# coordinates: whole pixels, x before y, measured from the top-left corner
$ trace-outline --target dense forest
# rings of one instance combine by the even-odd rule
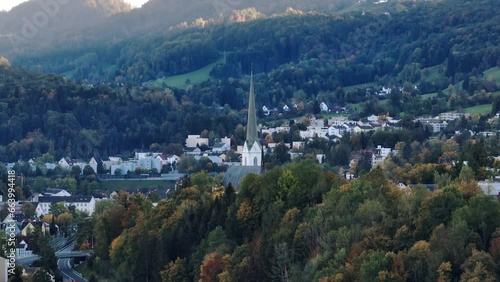
[[[18,68],[8,66],[8,61],[4,60],[6,67],[0,67],[0,162],[34,159],[48,153],[52,160],[67,157],[89,159],[94,156],[127,155],[135,149],[148,148],[169,153],[182,154],[181,148],[188,134],[201,134],[209,138],[213,144],[215,138],[231,137],[233,146],[242,144],[245,137],[245,111],[248,89],[248,80],[223,79],[219,84],[203,83],[188,90],[170,89],[156,90],[125,84],[102,84],[92,85],[72,82],[55,75],[34,74]],[[351,114],[351,118],[359,118],[374,114],[384,114],[388,112],[402,119],[402,126],[407,132],[380,132],[373,134],[374,140],[369,133],[362,147],[356,146],[357,142],[345,143],[351,152],[379,145],[393,147],[398,141],[410,144],[414,141],[422,142],[430,136],[430,129],[412,121],[414,117],[421,114],[437,114],[453,107],[487,103],[494,100],[494,113],[499,109],[500,101],[484,91],[492,82],[475,77],[470,80],[467,90],[446,93],[441,91],[431,99],[422,100],[414,90],[410,92],[393,91],[385,104],[360,92],[345,92],[340,88],[334,93],[321,92],[310,102],[301,102],[298,107],[282,117],[291,119],[297,115],[317,114],[314,106],[321,100],[334,103],[363,102],[361,108]],[[458,130],[468,129],[476,131],[493,130],[498,129],[498,124],[486,123],[486,117],[450,123],[444,136],[449,139]],[[271,80],[263,75],[257,75],[256,80],[258,107],[277,101],[279,93],[262,91]],[[305,129],[307,121],[292,126],[290,134],[276,134],[268,137],[262,136],[265,142],[289,142],[301,140],[299,130]],[[294,99],[308,99],[303,90],[293,92],[291,99],[281,95],[278,101],[290,102]],[[328,153],[335,144],[329,142],[317,148],[316,153]],[[283,121],[274,122],[258,111],[262,122],[266,122],[270,125],[280,126]],[[345,165],[345,157],[338,159],[332,156],[332,166]],[[497,156],[496,150],[494,145],[491,154]]]
[[[401,189],[385,178],[382,170],[376,169],[349,184],[334,174],[325,172],[310,160],[275,168],[262,175],[250,175],[244,181],[236,195],[232,187],[218,187],[214,179],[204,172],[183,180],[172,197],[161,202],[154,208],[149,200],[141,196],[121,193],[115,201],[101,203],[92,225],[86,223],[78,236],[78,241],[85,248],[94,232],[95,256],[86,263],[93,273],[89,281],[100,281],[107,278],[116,281],[377,281],[496,281],[500,256],[500,204],[495,198],[483,195],[475,182],[464,176],[441,186],[435,191],[429,192],[424,187]]]
[[[96,155],[106,156],[121,153],[139,148],[150,148],[150,144],[157,143],[167,145],[172,143],[183,144],[186,137],[191,132],[198,134],[209,128],[217,136],[222,137],[231,135],[238,124],[244,124],[244,115],[229,108],[214,109],[198,105],[191,102],[185,91],[172,91],[168,88],[163,91],[142,90],[132,87],[115,89],[108,85],[97,85],[93,87],[74,83],[58,76],[33,74],[17,68],[0,68],[0,105],[1,109],[0,142],[0,151],[1,161],[16,161],[20,159],[26,160],[48,153],[57,158],[67,156],[86,159]]]
[[[126,154],[138,148],[154,148],[171,152],[166,148],[172,144],[182,145],[186,135],[206,132],[210,140],[233,135],[233,145],[242,143],[244,136],[245,113],[250,65],[254,67],[257,104],[259,110],[264,104],[271,108],[297,104],[284,118],[319,113],[317,105],[322,102],[350,107],[352,119],[362,118],[372,114],[389,114],[397,118],[439,113],[494,102],[497,110],[500,101],[491,94],[499,88],[498,81],[483,77],[482,71],[499,65],[498,18],[494,1],[483,1],[459,5],[455,2],[421,3],[400,12],[389,15],[381,13],[354,13],[342,15],[307,13],[289,9],[287,13],[261,18],[252,15],[256,10],[239,11],[241,17],[260,18],[247,22],[227,24],[210,24],[203,28],[178,28],[160,36],[141,38],[131,37],[127,42],[117,43],[110,48],[87,49],[87,45],[71,49],[66,48],[31,56],[21,56],[13,61],[0,56],[0,161],[28,160],[48,153],[57,159],[65,156],[88,159],[97,155]],[[191,71],[220,58],[226,58],[212,70],[212,79],[193,85],[186,81],[185,89],[142,83],[166,75]],[[43,75],[21,69],[14,62],[29,65],[36,69],[58,72],[73,69],[85,80],[72,81],[50,74]],[[374,94],[384,86],[399,86],[383,101]],[[348,85],[374,81],[368,89],[346,89]],[[430,98],[422,99],[420,93],[438,92]],[[75,61],[70,58],[90,51]],[[98,62],[102,62],[115,67],[105,68]],[[258,110],[259,117],[264,122],[266,117]],[[486,128],[483,118],[480,128]]]
[[[164,34],[147,37],[135,37],[113,44],[111,48],[103,48],[105,42],[82,43],[82,47],[61,48],[37,54],[17,56],[14,62],[44,71],[60,73],[71,71],[74,78],[97,80],[120,80],[142,82],[196,70],[220,58],[223,54],[227,52],[225,63],[216,67],[212,74],[214,78],[239,77],[247,72],[251,63],[256,71],[269,73],[280,67],[280,74],[292,70],[302,77],[292,85],[300,89],[296,82],[313,82],[305,91],[333,91],[338,87],[376,81],[382,84],[391,84],[409,82],[421,84],[422,91],[427,93],[440,90],[469,76],[476,76],[486,69],[499,65],[498,15],[495,11],[496,1],[482,0],[459,5],[454,1],[420,3],[413,6],[402,6],[400,11],[388,15],[380,11],[362,13],[358,12],[336,15],[303,12],[291,9],[284,13],[241,23],[212,23],[207,20],[196,21],[193,27],[175,29]],[[259,18],[257,9],[235,11],[237,18],[250,19]],[[440,73],[432,77],[426,77],[426,73],[434,66],[442,66]],[[287,90],[285,83],[280,90]]]

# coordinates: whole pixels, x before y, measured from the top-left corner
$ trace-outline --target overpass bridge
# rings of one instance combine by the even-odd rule
[[[81,257],[89,257],[91,253],[86,251],[71,251],[67,252],[56,252],[55,254],[58,260],[59,259],[63,259]],[[39,259],[39,255],[31,255],[33,256],[29,256],[18,258],[16,258],[16,264],[21,265],[28,266],[32,264],[35,260]]]

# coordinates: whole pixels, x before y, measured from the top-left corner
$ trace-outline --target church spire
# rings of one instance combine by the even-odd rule
[[[252,147],[256,140],[258,143],[257,121],[256,114],[255,97],[253,81],[253,70],[251,71],[250,86],[249,99],[248,106],[247,129],[246,140],[246,144],[250,147]]]

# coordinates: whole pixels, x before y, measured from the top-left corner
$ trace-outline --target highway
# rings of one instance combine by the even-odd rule
[[[72,281],[71,279],[78,282],[88,282],[88,281],[72,268],[70,262],[71,258],[66,258],[62,259],[59,259],[57,263],[60,271],[63,277],[63,279],[70,279],[70,281]]]
[[[71,258],[77,257],[88,256],[89,254],[88,252],[76,251],[72,251],[74,247],[74,243],[72,242],[68,244],[64,241],[55,240],[50,243],[56,246],[59,250],[54,253],[58,259],[57,263],[60,271],[64,278],[69,279],[73,279],[78,282],[89,282],[83,278],[80,274],[73,269],[70,264]],[[32,265],[35,260],[39,259],[39,255],[26,256],[28,257],[19,258],[15,261],[19,265],[23,265],[27,266]]]

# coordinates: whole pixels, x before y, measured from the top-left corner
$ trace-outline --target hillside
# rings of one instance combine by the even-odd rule
[[[256,71],[272,74],[274,70],[298,67],[310,76],[321,77],[323,81],[329,81],[327,85],[320,85],[309,91],[326,90],[369,82],[388,84],[402,83],[407,81],[418,84],[426,92],[436,92],[466,77],[496,66],[499,55],[499,15],[495,11],[496,1],[484,0],[458,6],[454,1],[415,4],[393,14],[380,11],[350,13],[342,15],[333,15],[288,9],[285,13],[264,17],[255,9],[240,10],[231,14],[232,18],[255,19],[243,22],[221,23],[200,20],[189,28],[177,28],[165,33],[148,36],[130,36],[126,41],[112,40],[85,41],[70,48],[61,47],[40,52],[34,55],[18,55],[11,60],[15,64],[27,66],[41,71],[60,73],[71,72],[74,79],[87,79],[91,81],[112,81],[116,80],[140,83],[195,71],[217,61],[223,53],[228,54],[224,64],[216,66],[211,74],[215,78],[238,77],[247,73],[251,62]],[[136,13],[141,13],[150,9],[147,5]]]
[[[417,4],[406,11],[389,15],[380,12],[352,13],[340,16],[320,13],[308,13],[289,9],[282,14],[258,18],[256,9],[246,9],[232,14],[256,20],[176,29],[153,36],[132,36],[126,41],[75,44],[6,59],[2,58],[0,73],[0,154],[2,162],[33,158],[48,153],[57,157],[67,156],[88,158],[96,154],[112,155],[156,145],[182,144],[187,134],[198,134],[206,129],[219,138],[233,134],[238,125],[245,123],[244,111],[248,90],[248,74],[253,64],[258,109],[265,105],[270,108],[297,105],[292,115],[318,114],[315,105],[323,102],[337,106],[356,105],[355,117],[360,118],[375,114],[389,114],[394,117],[405,116],[436,115],[442,112],[490,104],[494,101],[493,92],[500,90],[496,76],[500,56],[499,19],[494,0],[480,0],[478,5],[466,4],[458,5],[453,1]],[[397,89],[388,96],[380,98],[375,93],[388,85]],[[71,75],[76,81],[68,80],[56,75],[38,74],[32,70]],[[475,112],[489,110],[484,106],[470,109]],[[241,143],[243,137],[235,136],[235,143]],[[19,65],[30,67],[30,71],[23,70]],[[267,118],[259,110],[259,118]]]
[[[0,52],[12,56],[29,50],[38,49],[45,47],[55,48],[61,44],[68,45],[68,38],[72,38],[75,33],[84,33],[87,28],[96,24],[113,15],[130,11],[133,7],[121,0],[82,0],[62,1],[58,2],[54,1],[32,0],[23,3],[15,7],[9,12],[0,12]]]

